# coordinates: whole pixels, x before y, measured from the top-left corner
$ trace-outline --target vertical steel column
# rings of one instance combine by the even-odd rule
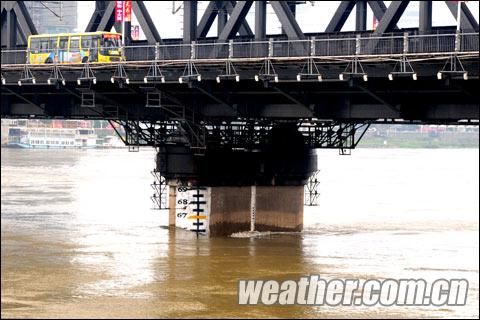
[[[288,7],[292,13],[295,18],[296,15],[296,1],[287,1]],[[282,34],[286,34],[285,30],[284,30],[282,26]]]
[[[367,1],[363,0],[360,0],[356,2],[356,31],[364,31],[366,30],[367,10]]]
[[[227,22],[228,14],[228,13],[224,5],[222,5],[222,6],[218,8],[218,12],[217,31],[218,29],[217,35],[219,35],[224,28]]]
[[[228,55],[228,57],[229,59],[233,58],[233,39],[230,39],[229,42],[228,53],[229,51]]]
[[[124,22],[125,28],[125,33],[124,31],[125,37],[125,45],[128,46],[130,45],[132,40],[131,35],[131,21],[126,21]]]
[[[432,24],[432,1],[420,1],[419,4],[419,33],[422,34],[428,34],[431,32]]]
[[[255,1],[255,40],[260,41],[264,40],[266,37],[266,1]]]
[[[195,0],[193,1],[184,1],[183,34],[183,42],[187,44],[192,42],[196,40],[197,18],[197,1]]]
[[[315,36],[312,36],[310,40],[310,56],[315,56],[316,52],[315,40],[316,40]]]
[[[157,42],[155,45],[155,60],[160,60],[160,43]]]
[[[16,45],[17,30],[16,25],[16,18],[13,8],[12,10],[8,10],[6,11],[7,19],[7,48],[10,49],[14,49]]]
[[[353,71],[356,75],[358,72],[358,57],[357,57],[361,52],[361,39],[360,35],[357,35],[356,37],[355,52],[355,56],[354,71]]]

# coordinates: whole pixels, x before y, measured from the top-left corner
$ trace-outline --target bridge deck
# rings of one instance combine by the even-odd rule
[[[479,121],[478,89],[479,33],[461,34],[411,35],[406,34],[383,37],[352,37],[333,39],[322,39],[236,42],[124,47],[128,59],[125,63],[53,64],[25,65],[26,51],[2,50],[2,117],[78,118],[101,119],[132,119],[148,121],[168,121],[185,117],[186,113],[196,120],[215,123],[237,119],[323,119],[342,122],[387,121],[426,123],[458,123],[462,121]],[[440,71],[442,80],[436,80]],[[92,103],[86,105],[87,96]]]

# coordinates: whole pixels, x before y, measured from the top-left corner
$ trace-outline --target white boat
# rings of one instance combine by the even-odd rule
[[[36,148],[40,149],[55,148],[59,149],[70,148],[96,148],[97,144],[97,136],[92,128],[52,128],[30,127],[11,127],[9,130],[7,146],[17,148]]]
[[[103,138],[103,142],[101,145],[102,148],[123,148],[127,147],[125,145],[118,136],[108,135],[110,136],[106,136]]]

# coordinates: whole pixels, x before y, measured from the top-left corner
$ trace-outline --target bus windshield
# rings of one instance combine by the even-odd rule
[[[116,48],[120,47],[120,37],[119,35],[105,34],[102,38],[102,47],[107,48]]]

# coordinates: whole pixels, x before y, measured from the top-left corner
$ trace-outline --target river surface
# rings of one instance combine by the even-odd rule
[[[297,234],[276,234],[258,238],[217,238],[197,237],[191,232],[167,229],[168,212],[153,210],[150,201],[154,153],[152,149],[129,154],[126,150],[25,150],[1,149],[1,317],[63,317],[124,317],[145,318],[168,317],[306,317],[313,318],[336,317],[479,317],[479,149],[358,149],[350,156],[339,156],[336,151],[319,151],[320,206],[305,208],[304,232]],[[325,278],[423,278],[430,280],[441,278],[467,278],[470,284],[466,306],[419,307],[299,306],[238,306],[238,279],[294,279],[316,273]]]

